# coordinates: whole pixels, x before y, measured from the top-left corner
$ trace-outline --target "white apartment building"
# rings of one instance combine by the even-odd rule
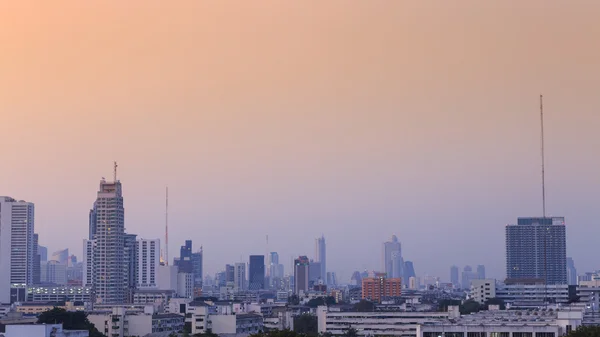
[[[62,324],[15,324],[15,325],[6,325],[6,332],[1,335],[7,337],[39,337],[89,337],[89,331],[85,330],[64,330]]]
[[[158,280],[157,285],[158,290],[172,290],[177,292],[178,286],[178,270],[177,266],[169,266],[159,265],[157,271],[158,269],[157,280]]]
[[[145,312],[129,311],[122,307],[114,307],[112,311],[96,312],[89,313],[88,318],[96,327],[102,333],[107,336],[116,337],[139,336],[144,336],[155,333],[164,333],[165,336],[172,332],[178,332],[183,330],[185,316],[174,314],[156,314],[149,310],[145,310]]]
[[[335,336],[343,335],[351,328],[356,329],[359,336],[366,336],[381,335],[390,336],[417,337],[417,326],[420,324],[430,324],[443,321],[449,317],[449,312],[401,312],[397,311],[391,312],[362,312],[328,311],[328,307],[324,306],[320,306],[317,310],[318,328],[318,333],[330,333]]]
[[[569,299],[569,285],[547,285],[541,282],[519,283],[514,283],[496,283],[496,297],[503,300],[506,303],[511,303],[523,305],[527,303],[541,303],[551,298],[555,303],[568,303]]]
[[[160,239],[137,239],[137,255],[138,261],[137,266],[138,270],[137,275],[137,289],[158,289],[158,271],[160,263]]]
[[[9,303],[11,299],[11,286],[22,287],[33,284],[35,251],[34,242],[34,204],[26,201],[18,201],[10,197],[0,196],[0,270],[4,271],[0,275],[0,303]]]
[[[471,286],[469,295],[470,299],[471,299],[481,304],[483,304],[490,299],[496,297],[496,288],[495,279],[476,279],[471,281]]]
[[[88,286],[36,286],[27,288],[27,302],[39,302],[43,301],[50,302],[60,302],[65,301],[91,303],[92,301],[92,288]]]
[[[235,263],[234,268],[234,289],[239,292],[247,289],[246,274],[246,264],[244,263]]]
[[[180,297],[193,298],[194,292],[194,277],[192,273],[177,273],[177,295]]]

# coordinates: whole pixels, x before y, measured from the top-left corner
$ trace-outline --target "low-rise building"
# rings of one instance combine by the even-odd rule
[[[532,337],[558,337],[566,335],[570,331],[574,330],[582,323],[582,311],[577,311],[531,310],[527,311],[511,310],[497,310],[493,311],[484,311],[474,314],[455,317],[450,320],[418,325],[417,337]]]
[[[112,311],[90,312],[88,316],[89,321],[94,324],[99,331],[107,336],[115,337],[136,336],[144,336],[153,333],[161,333],[178,332],[183,331],[185,316],[176,314],[159,314],[153,313],[153,310],[146,310],[145,312],[133,311],[128,311],[122,307],[115,307]]]
[[[210,315],[209,319],[210,321],[210,327],[213,333],[221,335],[222,334],[253,334],[263,330],[263,319],[262,315],[256,314],[238,314],[236,315]]]
[[[62,324],[20,324],[18,325],[10,325],[6,326],[5,333],[1,335],[7,337],[89,337],[89,331],[85,330],[64,330]]]
[[[518,306],[527,306],[527,303],[542,303],[550,301],[554,303],[569,303],[569,285],[546,285],[543,280],[535,279],[531,279],[527,280],[523,279],[508,279],[503,283],[496,283],[496,297],[503,300],[506,303],[515,303],[520,305]]]
[[[496,285],[494,279],[476,279],[471,281],[471,287],[469,297],[473,300],[481,304],[482,304],[491,299],[496,297]]]
[[[16,312],[22,313],[25,315],[38,315],[55,307],[64,309],[68,311],[84,311],[85,309],[84,305],[81,302],[81,305],[77,305],[73,302],[52,302],[54,301],[47,302],[43,301],[41,302],[33,302],[15,303],[14,306]]]
[[[317,310],[318,329],[319,333],[329,333],[335,336],[340,336],[346,334],[350,328],[356,329],[359,335],[364,336],[381,335],[390,336],[417,337],[417,326],[420,324],[428,324],[441,321],[446,319],[450,316],[448,312],[406,312],[396,311],[374,312],[335,311],[330,311],[324,306],[320,306]]]
[[[165,290],[147,289],[142,290],[136,290],[133,295],[133,304],[147,304],[160,303],[166,305],[169,301],[177,293],[173,290]]]
[[[58,302],[62,301],[83,302],[88,303],[92,302],[92,288],[88,286],[46,285],[42,286],[35,286],[27,289],[27,301],[30,302],[51,301]]]
[[[399,297],[401,296],[402,282],[401,278],[387,278],[383,276],[377,277],[370,277],[362,279],[362,299],[370,300],[376,302],[380,302],[385,299]]]

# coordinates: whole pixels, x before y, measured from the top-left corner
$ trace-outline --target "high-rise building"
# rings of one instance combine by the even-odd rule
[[[64,249],[57,251],[54,252],[51,257],[50,260],[57,261],[60,263],[64,264],[68,264],[69,255],[69,251],[67,247],[66,249]]]
[[[450,269],[450,282],[453,284],[451,285],[457,286],[459,283],[459,270],[457,266],[453,265]]]
[[[137,248],[137,288],[144,289],[156,289],[158,286],[158,268],[160,264],[160,239],[138,239],[136,244]]]
[[[192,258],[192,240],[186,240],[184,245],[180,247],[180,254],[179,259],[174,259],[174,265],[178,266],[178,271],[181,273],[188,273],[193,274],[193,265],[191,260]]]
[[[391,257],[391,278],[404,278],[404,265],[405,263],[401,255],[401,251],[393,251]]]
[[[553,285],[567,285],[566,240],[565,217],[535,217],[533,218],[518,218],[517,225],[507,225],[505,230],[506,238],[506,270],[508,279],[544,279],[546,284]]]
[[[90,208],[89,215],[89,233],[88,240],[93,240],[95,236],[97,227],[97,209],[96,202],[94,202],[94,203],[91,210]]]
[[[125,233],[124,220],[124,208],[121,181],[108,182],[102,178],[94,207],[96,214],[95,232],[93,236],[95,240],[94,263],[94,286],[96,298],[96,302],[106,304],[121,304],[126,302],[127,296],[124,289],[127,289],[126,278],[124,274],[126,270],[124,256],[125,251],[124,242]]]
[[[326,261],[326,244],[325,239],[323,234],[321,237],[316,239],[315,242],[315,262],[319,263],[320,269],[320,278],[324,281],[326,281],[325,278],[327,274]]]
[[[87,239],[83,241],[83,268],[82,285],[88,287],[93,287],[95,280],[95,275],[94,270],[95,272],[94,266],[95,267],[94,263],[95,261],[94,257],[95,249],[95,245],[96,241]]]
[[[202,288],[203,282],[203,249],[201,245],[199,252],[192,253],[191,261],[192,259],[192,264],[194,279],[194,287],[197,288]]]
[[[264,289],[265,283],[264,285],[265,277],[265,270],[264,255],[251,255],[249,259],[249,290],[257,290]]]
[[[486,278],[485,267],[484,265],[478,265],[477,268],[477,279],[478,279],[482,280]]]
[[[384,271],[389,278],[393,275],[393,268],[392,257],[395,253],[396,256],[401,258],[401,245],[396,236],[397,235],[393,235],[390,241],[383,243],[383,267]]]
[[[271,252],[270,254],[269,275],[271,279],[271,280],[276,279],[282,279],[284,275],[283,274],[283,265],[279,263],[279,256],[277,252]]]
[[[230,283],[234,283],[235,279],[235,269],[234,265],[227,264],[225,267],[225,280],[226,284]]]
[[[309,259],[305,256],[301,256],[294,260],[294,293],[298,295],[301,291],[305,292],[309,290],[309,272],[310,264]]]
[[[577,272],[574,261],[571,257],[567,257],[567,275],[568,285],[577,285],[578,283],[578,277]]]
[[[337,280],[336,273],[334,272],[327,272],[327,284],[330,285],[334,286],[337,285]]]
[[[404,276],[402,282],[408,286],[408,282],[412,276],[416,278],[416,271],[415,273],[414,265],[412,261],[405,261],[404,264]]]
[[[44,246],[38,245],[38,251],[37,249],[39,256],[40,254],[40,261],[47,261],[48,259],[48,248]]]
[[[362,298],[370,300],[376,302],[380,302],[386,298],[399,297],[401,296],[402,282],[400,278],[387,278],[382,276],[380,277],[372,277],[362,279]]]
[[[246,281],[246,264],[244,263],[235,263],[234,266],[234,289],[237,291],[241,291],[246,290],[247,286]]]
[[[34,243],[33,245],[34,249],[34,255],[33,276],[33,284],[40,284],[41,280],[41,258],[39,254],[39,235],[35,232],[33,237]]]
[[[33,285],[35,253],[34,246],[34,204],[29,202],[22,201],[18,201],[10,197],[4,196],[0,198],[0,271],[0,303],[10,303],[11,299],[11,287],[17,287],[24,288],[29,285]]]
[[[124,279],[126,299],[127,303],[133,303],[134,292],[137,287],[138,283],[138,258],[137,235],[133,234],[124,234],[124,251],[123,255],[124,261],[123,265],[124,267],[123,275]]]
[[[472,280],[478,279],[478,274],[472,271],[472,267],[468,265],[464,267],[461,277],[461,285],[462,289],[470,289]]]
[[[318,262],[310,261],[309,266],[309,287],[312,285],[319,284],[323,282],[324,282],[323,277],[321,274],[322,271],[321,264],[322,263]]]
[[[41,281],[44,283],[51,283],[59,285],[67,285],[67,263],[62,263],[56,260],[50,260],[41,264]]]

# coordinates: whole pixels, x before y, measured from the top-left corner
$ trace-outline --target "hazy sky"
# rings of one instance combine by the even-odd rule
[[[119,177],[124,185],[127,231],[148,238],[164,237],[164,186],[170,187],[170,257],[175,256],[186,238],[204,246],[206,271],[212,273],[231,263],[266,251],[265,235],[269,234],[269,250],[278,251],[289,273],[289,260],[298,254],[314,256],[314,237],[326,235],[329,270],[336,271],[345,282],[353,270],[381,269],[381,243],[395,233],[403,244],[403,257],[414,261],[417,274],[434,274],[448,280],[450,265],[485,264],[491,277],[504,277],[504,224],[516,222],[516,217],[541,214],[538,95],[545,95],[548,211],[567,218],[568,250],[580,271],[600,268],[595,253],[599,233],[600,110],[600,2],[596,1],[196,1],[187,1],[3,1],[0,5],[0,193],[36,203],[36,230],[51,252],[67,246],[81,258],[82,242],[88,231],[88,214],[102,176],[111,177],[113,159],[120,163]]]

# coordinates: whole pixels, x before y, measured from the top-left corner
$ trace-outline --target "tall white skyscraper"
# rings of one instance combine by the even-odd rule
[[[22,287],[33,284],[35,254],[34,243],[34,204],[29,202],[22,201],[18,201],[10,197],[1,196],[0,199],[0,271],[0,303],[10,303],[11,286]]]
[[[137,275],[137,287],[141,289],[157,288],[158,284],[158,268],[160,264],[160,239],[137,239],[137,256],[138,260],[137,265],[138,270]]]
[[[95,204],[95,232],[93,236],[95,240],[94,259],[94,285],[97,303],[110,304],[121,304],[126,302],[127,298],[126,290],[128,286],[125,275],[126,269],[124,257],[125,250],[124,245],[124,211],[121,181],[107,182],[105,179],[101,180]]]
[[[394,273],[394,268],[393,257],[397,262],[402,258],[401,251],[401,245],[396,236],[397,235],[393,235],[391,241],[383,243],[383,267],[384,271],[388,277],[393,277]]]
[[[237,291],[242,291],[247,289],[246,276],[246,264],[244,263],[235,263],[234,268],[234,289]]]
[[[315,262],[321,263],[320,264],[320,274],[322,279],[326,278],[327,271],[326,264],[326,244],[324,236],[322,234],[322,237],[315,240]]]

